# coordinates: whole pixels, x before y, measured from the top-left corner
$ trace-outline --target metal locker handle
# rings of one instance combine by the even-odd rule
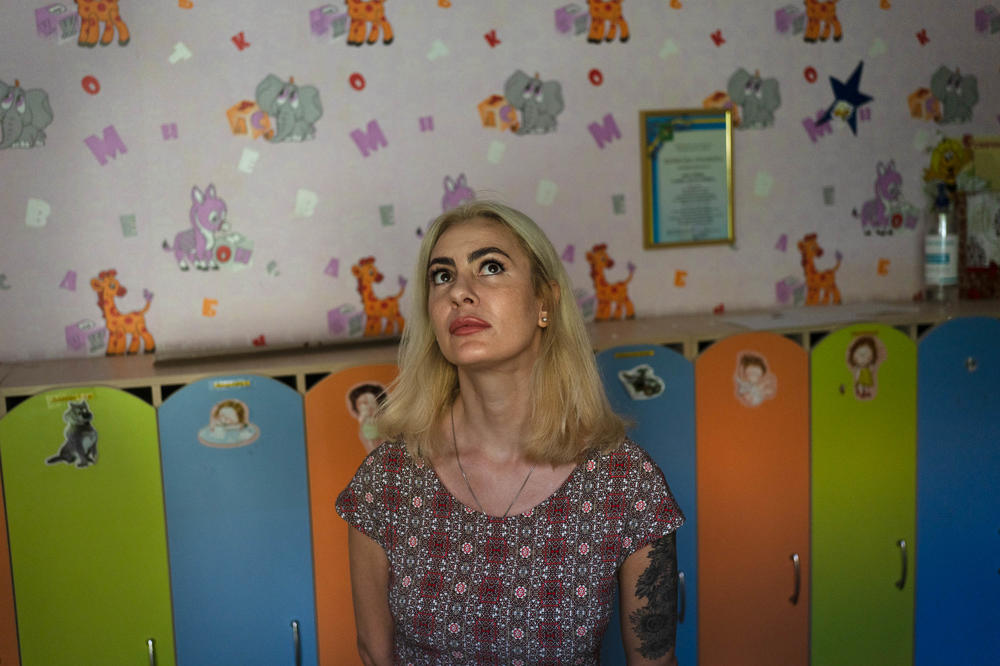
[[[156,666],[155,646],[153,638],[149,638],[146,642],[149,662],[149,666]]]
[[[301,666],[302,660],[300,635],[299,626],[299,622],[296,620],[292,620],[290,624],[292,629],[293,635],[295,666]]]
[[[686,605],[686,580],[684,571],[678,572],[679,592],[679,603],[678,622],[683,623],[684,621]]]
[[[793,593],[789,599],[792,605],[797,605],[800,593],[801,574],[800,567],[800,559],[798,553],[792,553],[789,559],[793,562],[794,578],[794,582]]]
[[[901,578],[895,582],[895,586],[899,589],[902,590],[905,586],[907,575],[907,550],[906,541],[903,539],[898,539],[896,545],[900,548],[901,556]]]

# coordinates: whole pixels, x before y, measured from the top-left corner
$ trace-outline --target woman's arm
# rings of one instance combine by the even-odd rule
[[[676,665],[675,647],[677,616],[677,571],[675,535],[671,533],[658,539],[654,543],[631,554],[620,567],[619,578],[621,629],[627,660],[630,666],[641,664]]]
[[[368,666],[392,665],[393,661],[394,624],[388,602],[389,564],[384,551],[376,542],[352,526],[349,526],[348,542],[353,602],[357,632],[358,651],[364,664]]]

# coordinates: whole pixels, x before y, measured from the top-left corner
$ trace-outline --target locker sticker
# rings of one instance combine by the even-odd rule
[[[359,424],[358,436],[366,452],[370,453],[381,441],[375,421],[375,416],[379,407],[386,399],[385,387],[381,383],[374,381],[358,383],[350,389],[345,396],[348,409]]]
[[[736,369],[734,375],[735,396],[747,407],[757,407],[766,400],[774,398],[777,392],[777,377],[769,369],[769,364],[763,355],[755,351],[741,351],[737,356]]]
[[[97,449],[98,433],[92,423],[94,415],[90,409],[86,399],[76,401],[70,400],[62,417],[66,424],[64,431],[64,440],[56,454],[46,459],[46,465],[52,465],[62,462],[81,468],[87,467],[97,462]]]
[[[647,364],[641,364],[629,370],[619,371],[618,376],[629,395],[634,400],[644,400],[653,399],[663,394],[665,387],[664,381],[656,375],[652,367]]]
[[[854,395],[859,400],[873,400],[877,394],[877,376],[878,368],[887,356],[887,349],[875,332],[856,332],[846,352],[846,362],[854,378]]]
[[[203,445],[215,448],[234,448],[248,445],[255,441],[260,435],[260,429],[249,420],[249,409],[244,402],[234,399],[227,399],[217,403],[211,408],[209,424],[198,431],[198,439]]]

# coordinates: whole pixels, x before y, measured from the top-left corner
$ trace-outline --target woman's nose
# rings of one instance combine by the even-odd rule
[[[451,291],[452,300],[457,304],[469,303],[471,304],[476,302],[477,298],[473,281],[468,275],[456,275]]]

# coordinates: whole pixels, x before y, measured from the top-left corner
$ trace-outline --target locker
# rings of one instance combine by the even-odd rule
[[[746,333],[725,338],[705,350],[695,362],[700,575],[700,663],[704,665],[807,665],[809,657],[808,628],[809,516],[809,368],[807,351],[785,337],[772,333]]]
[[[613,407],[632,422],[628,435],[646,450],[661,468],[686,521],[676,534],[678,557],[679,588],[677,638],[675,652],[681,664],[697,664],[698,604],[698,555],[697,550],[698,516],[695,494],[694,370],[691,362],[669,348],[651,345],[628,345],[604,350],[597,355],[597,362],[604,386]],[[614,612],[602,646],[602,664],[625,664],[616,599]]]
[[[891,666],[913,662],[914,585],[912,576],[915,523],[916,431],[916,344],[896,329],[878,324],[857,324],[832,332],[815,346],[811,355],[812,511],[812,564],[811,663],[816,666],[860,663]]]
[[[83,387],[39,393],[22,403],[0,420],[0,448],[22,663],[26,666],[78,666],[82,664],[147,664],[150,648],[160,666],[175,664],[163,505],[154,407],[127,393],[106,387]]]
[[[1000,650],[996,638],[1000,621],[1000,418],[1000,321],[988,318],[964,318],[947,322],[931,330],[918,345],[918,414],[916,576],[916,626],[915,663],[919,666],[947,663],[990,666],[1000,661]]]
[[[335,513],[335,498],[347,485],[371,448],[377,444],[378,435],[371,428],[370,416],[382,393],[398,372],[395,365],[382,364],[350,368],[330,375],[311,388],[305,395],[305,410],[315,568],[319,663],[324,666],[362,664],[356,648],[356,630],[352,600],[347,542],[347,524]]]
[[[181,664],[238,664],[246,666],[316,665],[315,603],[302,397],[292,389],[271,378],[245,375],[205,378],[175,391],[159,408],[159,425],[178,660]]]

